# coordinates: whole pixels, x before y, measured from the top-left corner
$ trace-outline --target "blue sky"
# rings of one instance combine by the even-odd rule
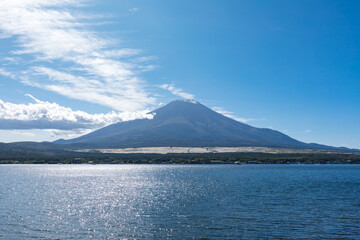
[[[114,122],[146,117],[150,117],[147,112],[175,99],[192,97],[211,108],[251,125],[276,129],[301,141],[360,148],[360,53],[360,1],[220,1],[208,0],[188,1],[144,0],[114,1],[86,0],[78,1],[15,0],[0,6],[0,141],[7,142],[24,140],[47,141],[77,136]]]

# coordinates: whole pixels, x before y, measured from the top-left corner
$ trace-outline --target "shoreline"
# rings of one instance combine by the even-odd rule
[[[0,164],[360,164],[360,154],[356,153],[340,153],[336,152],[328,153],[321,152],[299,153],[261,153],[257,152],[213,153],[171,153],[167,154],[145,153],[110,153],[88,152],[77,152],[69,151],[65,152],[40,155],[35,154],[11,156],[0,155]]]
[[[335,153],[350,154],[354,154],[350,152],[333,151],[329,150],[305,149],[295,149],[281,148],[259,147],[139,147],[137,148],[109,148],[87,149],[83,149],[73,150],[76,152],[91,153],[98,152],[96,153],[113,154],[195,154],[218,153],[257,153],[280,154],[310,154],[317,153],[330,154]]]

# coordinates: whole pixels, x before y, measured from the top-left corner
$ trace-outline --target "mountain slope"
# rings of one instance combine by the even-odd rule
[[[67,140],[60,140],[55,143],[62,144],[76,144],[84,146],[107,148],[146,147],[172,146],[183,147],[196,147],[219,146],[229,147],[242,146],[286,147],[289,148],[300,148],[309,147],[309,145],[296,140],[280,132],[269,129],[257,128],[235,121],[216,112],[195,101],[181,100],[171,102],[167,105],[152,112],[154,119],[141,119],[113,124],[78,138]]]

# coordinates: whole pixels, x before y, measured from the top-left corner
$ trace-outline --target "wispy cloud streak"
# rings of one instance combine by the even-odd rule
[[[262,121],[266,119],[258,119],[248,118],[244,118],[236,117],[233,112],[228,111],[220,107],[214,107],[211,109],[225,116],[235,120],[243,123],[247,123],[253,121]]]
[[[185,99],[194,99],[194,95],[184,92],[182,89],[178,88],[175,87],[174,84],[164,84],[159,86],[161,88],[169,91],[174,95],[181,97]]]
[[[90,17],[83,17],[79,14],[72,13],[69,8],[85,3],[85,1],[71,0],[13,0],[2,2],[0,6],[0,30],[3,37],[12,37],[16,39],[17,49],[11,52],[12,55],[22,56],[26,58],[31,58],[32,64],[22,71],[10,73],[23,81],[25,84],[55,92],[71,98],[88,101],[110,107],[120,111],[132,111],[142,109],[156,101],[144,89],[145,84],[139,77],[139,73],[147,69],[152,69],[152,66],[135,60],[139,58],[140,50],[125,48],[117,49],[112,39],[105,39],[95,32],[88,30],[86,21]]]

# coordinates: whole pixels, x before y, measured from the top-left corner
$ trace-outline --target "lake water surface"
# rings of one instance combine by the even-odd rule
[[[360,239],[360,166],[352,165],[0,165],[0,239],[192,239],[267,239]]]

